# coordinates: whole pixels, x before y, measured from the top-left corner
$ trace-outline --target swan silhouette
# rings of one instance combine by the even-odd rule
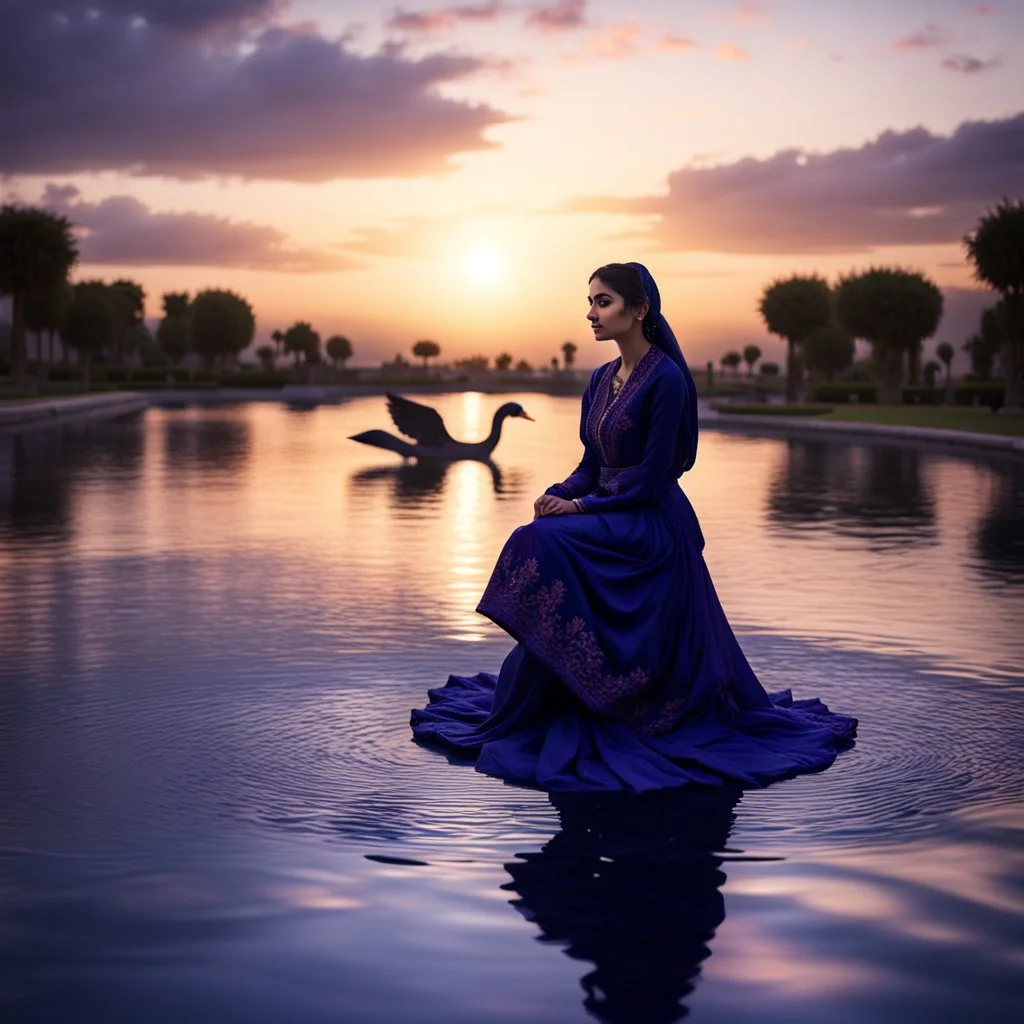
[[[443,461],[452,461],[464,459],[488,461],[500,438],[502,423],[508,416],[533,420],[518,403],[510,402],[499,407],[494,414],[491,431],[485,440],[477,442],[458,442],[450,436],[439,413],[432,408],[386,391],[389,412],[396,426],[402,433],[415,440],[414,444],[381,430],[369,430],[349,437],[357,442],[392,451],[407,458],[429,459]]]

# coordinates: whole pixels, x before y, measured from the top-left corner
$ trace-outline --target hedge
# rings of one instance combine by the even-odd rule
[[[834,405],[820,404],[749,403],[729,402],[712,402],[712,408],[722,413],[729,413],[777,416],[817,416],[831,413],[834,409]]]
[[[852,382],[834,382],[810,386],[808,393],[809,400],[815,402],[843,404],[852,401],[871,404],[877,402],[877,387],[876,383]],[[1005,394],[1005,384],[1000,381],[962,381],[953,386],[953,404],[969,406],[978,405],[997,408],[1002,406]],[[903,404],[924,404],[933,405],[944,404],[946,400],[946,386],[940,385],[931,387],[923,386],[905,386],[902,390]]]

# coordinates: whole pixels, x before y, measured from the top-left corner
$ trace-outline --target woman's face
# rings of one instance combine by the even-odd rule
[[[615,340],[623,337],[641,322],[647,306],[636,309],[627,308],[625,300],[598,277],[590,281],[588,303],[589,307],[587,316],[592,328],[596,340]]]

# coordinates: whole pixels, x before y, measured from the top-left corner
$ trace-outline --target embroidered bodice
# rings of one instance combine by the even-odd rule
[[[611,383],[622,362],[619,358],[596,369],[583,397],[580,432],[585,454],[579,465],[567,479],[549,488],[547,492],[561,497],[581,499],[582,510],[587,512],[610,511],[654,502],[678,478],[676,447],[687,395],[681,371],[653,344],[644,354],[616,394]]]

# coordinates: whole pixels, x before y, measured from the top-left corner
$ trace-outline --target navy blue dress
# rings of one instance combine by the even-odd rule
[[[581,499],[583,514],[543,517],[514,530],[504,547],[477,609],[517,640],[497,675],[450,676],[445,687],[429,691],[430,705],[412,712],[414,737],[474,759],[478,771],[548,790],[646,790],[692,784],[764,785],[780,778],[827,767],[855,736],[856,719],[833,713],[817,699],[793,700],[789,691],[766,694],[743,655],[718,600],[702,555],[704,541],[695,513],[678,483],[678,440],[688,398],[682,371],[653,344],[615,395],[610,384],[621,362],[617,359],[595,370],[584,396],[580,431],[585,453],[577,470],[546,493]]]

